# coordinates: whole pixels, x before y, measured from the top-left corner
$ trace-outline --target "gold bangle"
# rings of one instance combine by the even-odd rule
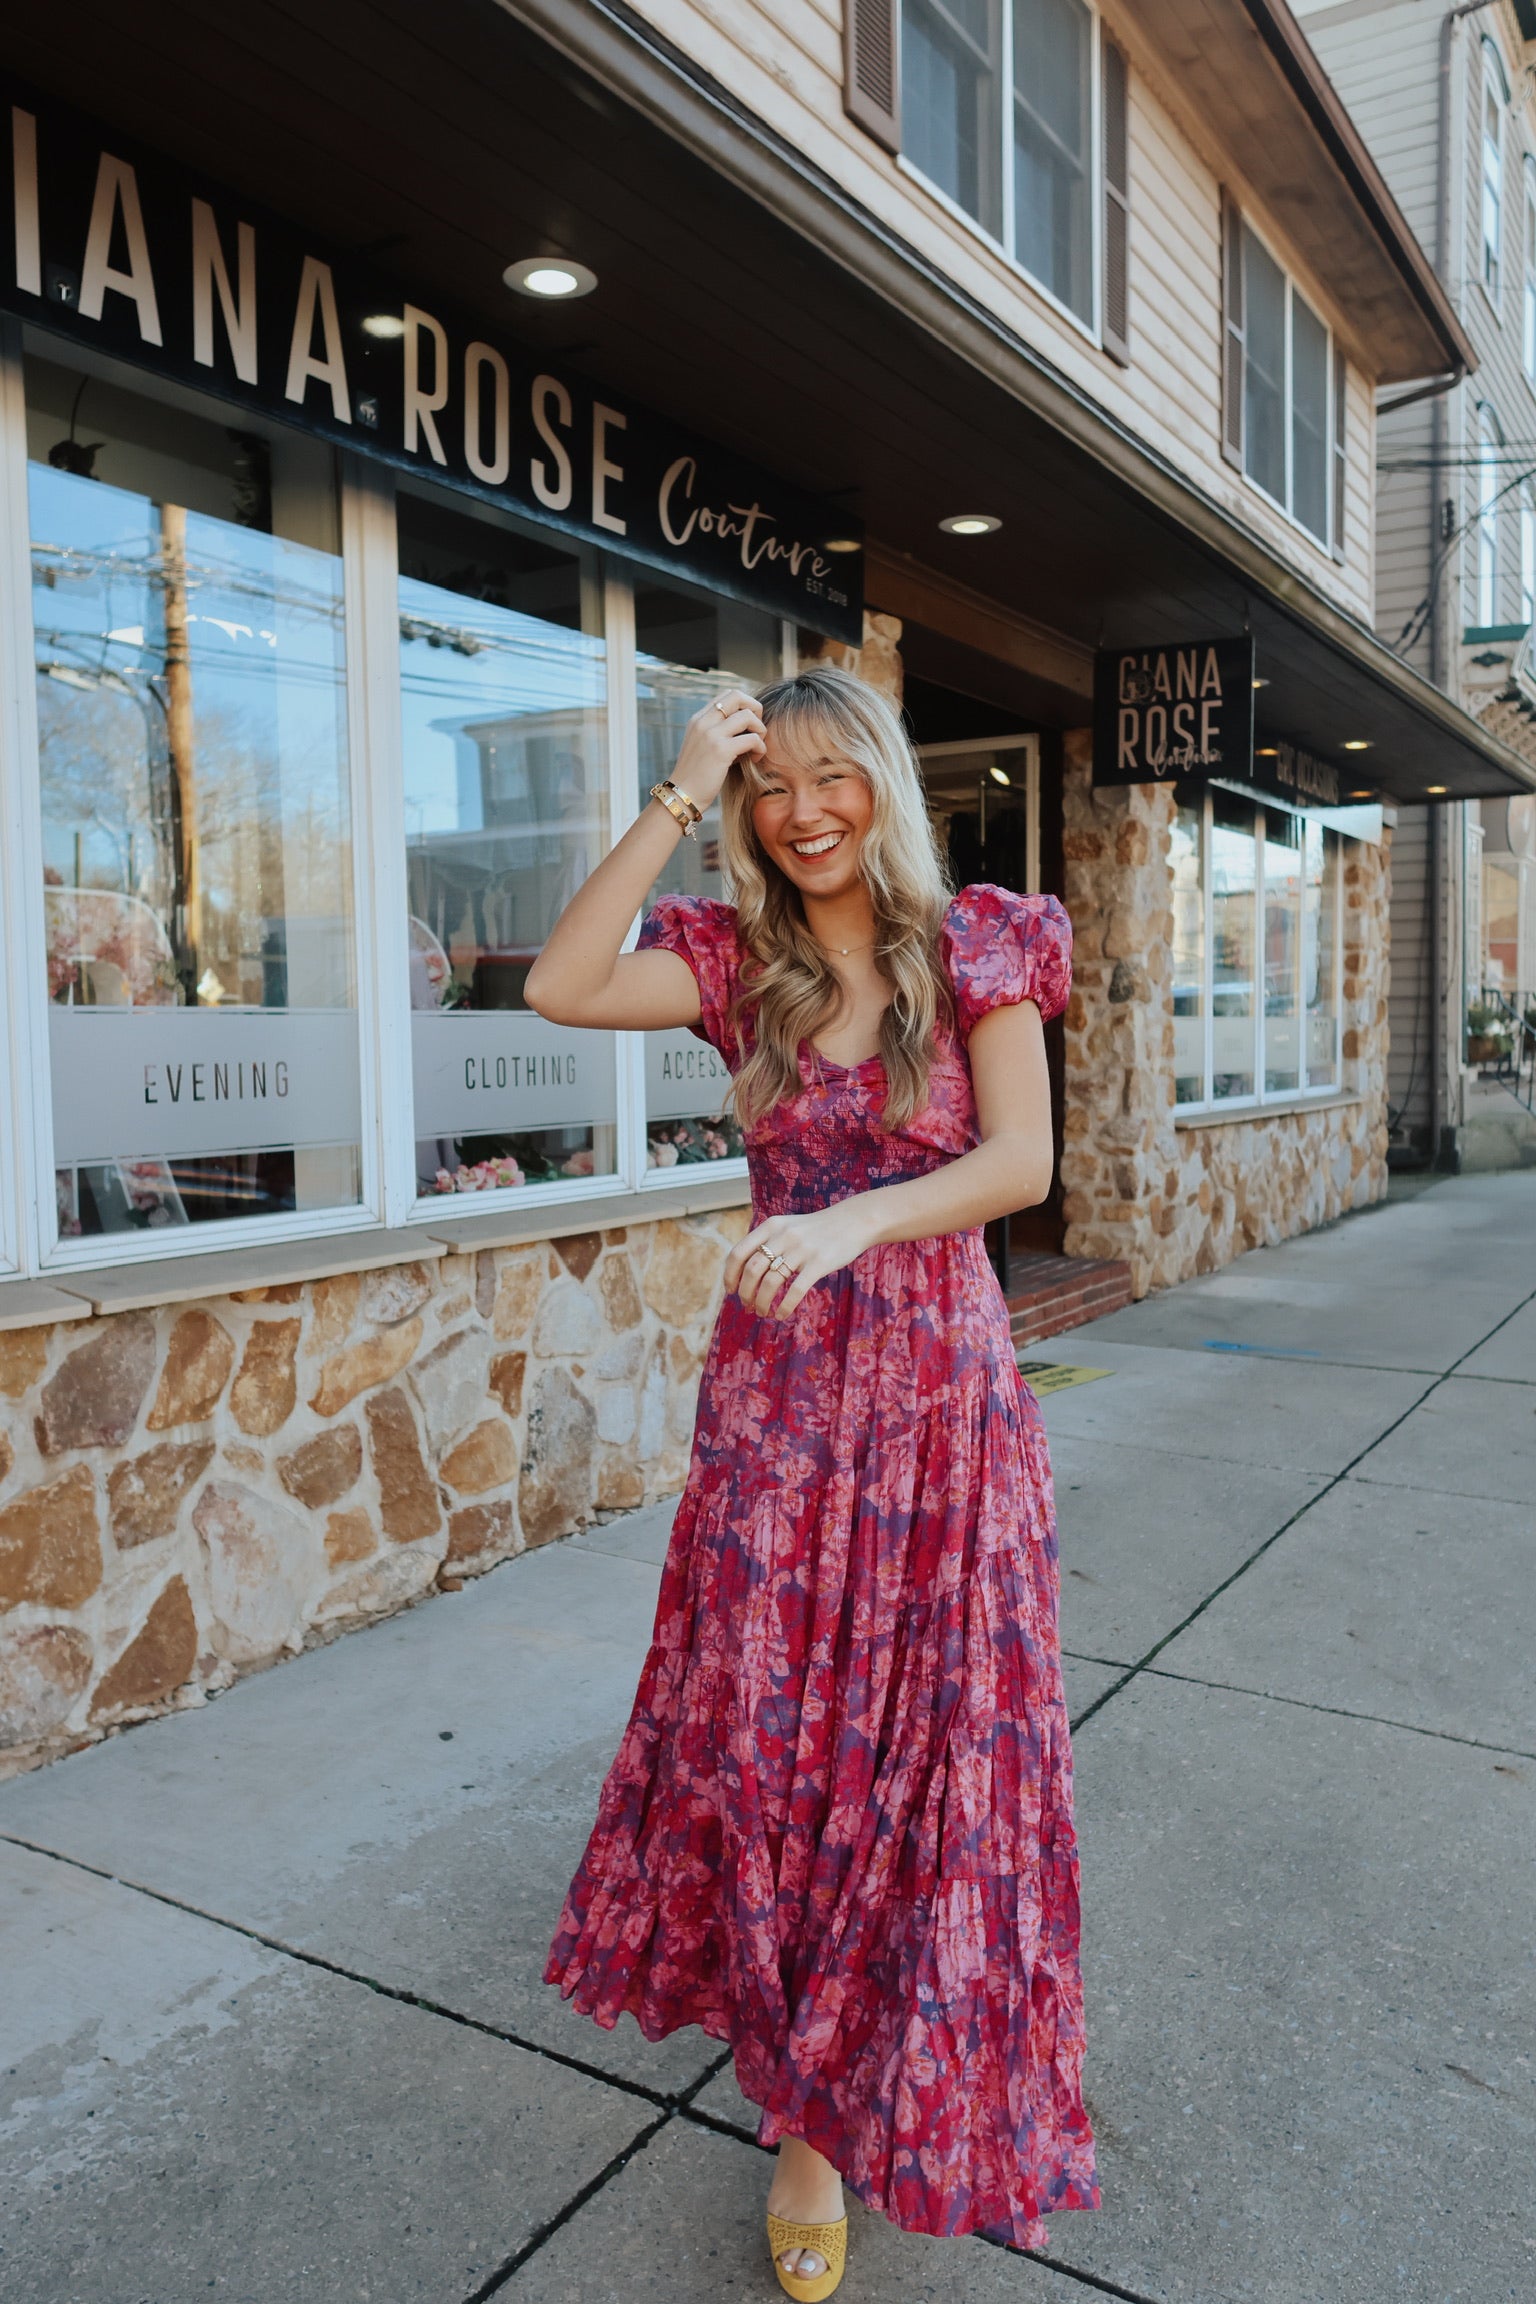
[[[697,824],[702,820],[702,813],[690,798],[668,780],[654,785],[650,789],[649,796],[661,804],[679,826],[685,838],[694,837]]]
[[[693,799],[690,795],[677,786],[673,779],[666,779],[667,786],[684,804],[690,813],[692,820],[695,824],[703,820],[704,811]]]

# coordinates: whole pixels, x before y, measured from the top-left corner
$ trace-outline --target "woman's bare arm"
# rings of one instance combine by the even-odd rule
[[[701,1013],[697,983],[685,960],[668,951],[622,954],[621,946],[635,917],[683,834],[669,810],[653,800],[569,901],[528,974],[524,995],[534,1011],[559,1024],[611,1030],[660,1029],[696,1023]],[[761,754],[765,732],[754,698],[734,691],[702,708],[689,724],[674,772],[674,781],[704,809],[714,801],[736,759]]]
[[[975,1149],[925,1176],[852,1196],[808,1215],[773,1217],[744,1236],[726,1261],[725,1286],[738,1291],[749,1308],[791,1318],[810,1286],[874,1245],[922,1239],[971,1228],[1042,1201],[1049,1190],[1054,1160],[1048,1074],[1041,1016],[1034,1002],[993,1009],[973,1027],[968,1045],[981,1141]],[[789,1287],[754,1251],[780,1256],[799,1276]]]

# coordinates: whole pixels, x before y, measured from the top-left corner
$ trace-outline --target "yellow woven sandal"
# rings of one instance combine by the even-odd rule
[[[769,2212],[766,2220],[769,2245],[778,2281],[784,2292],[800,2304],[820,2304],[837,2290],[845,2270],[847,2246],[847,2215],[832,2224],[802,2224],[789,2221]],[[817,2251],[826,2261],[827,2270],[810,2280],[786,2272],[780,2260],[785,2253],[796,2249]]]

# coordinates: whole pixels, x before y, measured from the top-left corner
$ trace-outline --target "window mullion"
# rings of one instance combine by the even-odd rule
[[[31,560],[22,333],[19,322],[0,316],[0,666],[0,805],[7,834],[0,884],[5,890],[5,925],[0,950],[8,985],[5,1032],[0,1035],[0,1088],[11,1123],[0,1133],[0,1255],[8,1267],[34,1271],[58,1242],[57,1196],[52,1183],[52,1116],[35,659],[31,605]],[[15,1092],[22,1082],[32,1084],[25,1097]]]
[[[342,534],[346,592],[347,706],[353,821],[353,866],[361,1056],[363,1200],[389,1226],[406,1224],[416,1201],[407,881],[400,694],[398,570],[393,477],[385,467],[349,455],[342,460]]]
[[[632,581],[609,565],[604,592],[608,805],[611,842],[617,842],[636,819],[640,810],[634,595]],[[646,1174],[645,1095],[645,1035],[633,1032],[616,1034],[618,1133],[616,1168],[630,1189],[638,1189]],[[639,928],[631,923],[624,949],[632,950]]]
[[[1254,1098],[1261,1103],[1267,1098],[1266,1063],[1266,993],[1267,872],[1266,813],[1258,809],[1255,813],[1255,895],[1256,913],[1254,926],[1252,1007],[1254,1019]]]
[[[1015,154],[1014,26],[1012,0],[995,0],[1001,11],[1000,64],[1000,102],[1002,137],[1000,161],[1001,241],[1009,257],[1016,261]]]
[[[1202,803],[1202,878],[1204,929],[1203,937],[1204,1017],[1204,1105],[1208,1108],[1214,1103],[1214,982],[1215,978],[1213,856],[1213,803],[1208,787]]]

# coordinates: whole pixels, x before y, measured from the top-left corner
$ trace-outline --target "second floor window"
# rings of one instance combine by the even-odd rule
[[[1084,0],[903,0],[901,138],[904,155],[1087,327],[1095,326],[1094,128],[1096,91],[1094,16]]]
[[[1501,510],[1501,434],[1491,410],[1482,411],[1477,481],[1476,552],[1476,623],[1482,627],[1492,627],[1499,622],[1499,577]]]
[[[1483,40],[1481,209],[1482,229],[1481,276],[1486,293],[1497,303],[1500,295],[1502,252],[1503,174],[1503,119],[1508,100],[1508,89],[1501,59],[1492,41]]]
[[[1230,206],[1227,213],[1226,288],[1227,376],[1224,445],[1229,459],[1324,546],[1330,542],[1330,488],[1341,394],[1328,328],[1251,226]]]

